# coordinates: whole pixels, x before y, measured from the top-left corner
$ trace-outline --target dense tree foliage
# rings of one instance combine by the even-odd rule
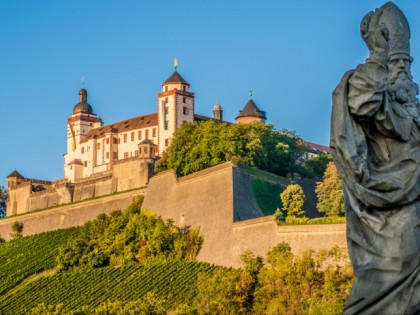
[[[305,201],[305,197],[302,187],[296,184],[294,184],[286,187],[286,188],[280,195],[283,207],[282,210],[288,217],[295,217],[299,218],[305,216],[305,212],[303,208],[303,205]]]
[[[6,216],[6,206],[8,195],[7,190],[4,188],[5,187],[0,185],[0,218]]]
[[[206,122],[187,123],[177,130],[167,153],[156,163],[155,170],[159,172],[168,169],[174,169],[179,175],[185,175],[232,160],[252,166],[276,174],[284,176],[294,171],[296,161],[302,153],[303,141],[293,132],[275,130],[273,126],[259,123],[241,124],[227,124],[210,120]]]
[[[253,308],[254,314],[342,314],[343,307],[350,290],[353,278],[352,270],[349,264],[344,249],[335,248],[316,252],[310,250],[299,256],[292,254],[290,246],[286,243],[280,243],[268,254],[265,266],[260,270]]]
[[[142,264],[159,261],[194,260],[201,248],[203,240],[199,233],[199,227],[191,229],[188,225],[181,228],[174,226],[173,221],[169,220],[165,221],[148,211],[140,211],[140,203],[134,203],[124,211],[114,211],[108,216],[104,214],[98,215],[97,219],[82,226],[79,236],[71,240],[64,246],[60,248],[57,261],[62,268],[66,269],[72,267],[93,268],[111,265],[118,266],[129,263]]]
[[[333,162],[327,164],[327,168],[324,174],[323,182],[317,183],[316,190],[317,195],[318,199],[317,207],[318,211],[323,212],[328,216],[344,216],[344,201],[342,185],[342,181]]]
[[[315,155],[311,157],[307,160],[305,161],[304,166],[311,176],[312,177],[322,178],[329,162],[332,162],[332,155],[328,154],[318,154],[320,155]]]
[[[287,243],[280,243],[269,252],[264,262],[259,258],[247,253],[244,258],[245,266],[240,269],[219,269],[212,273],[203,274],[198,280],[197,288],[198,292],[197,296],[190,304],[179,306],[189,314],[342,314],[343,306],[351,288],[353,277],[352,270],[345,250],[335,247],[330,250],[321,250],[317,252],[310,250],[296,257]]]

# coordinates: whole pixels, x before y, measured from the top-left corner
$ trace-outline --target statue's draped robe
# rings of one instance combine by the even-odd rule
[[[344,310],[344,314],[420,314],[420,129],[417,104],[399,104],[392,100],[387,90],[387,72],[380,64],[366,63],[345,74],[333,95],[333,108],[331,126],[331,147],[335,162],[343,181],[344,194],[347,223],[347,236],[349,252],[356,278],[351,293]]]

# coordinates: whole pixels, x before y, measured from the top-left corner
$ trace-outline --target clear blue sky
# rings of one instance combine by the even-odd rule
[[[81,87],[80,77],[85,77],[90,103],[105,124],[156,111],[157,97],[162,84],[173,71],[173,58],[179,58],[179,73],[191,84],[191,90],[196,93],[196,114],[210,115],[217,98],[224,109],[224,118],[231,122],[248,100],[250,89],[257,105],[267,113],[268,121],[277,128],[294,130],[308,141],[328,145],[331,103],[331,94],[344,72],[363,62],[368,53],[359,33],[359,22],[367,12],[381,6],[385,1],[352,0],[328,1],[324,0],[264,1],[128,1],[78,0],[48,1],[0,0],[0,125],[1,131],[0,184],[6,184],[5,177],[16,168],[25,177],[52,180],[63,178],[63,155],[66,150],[66,121],[78,99],[78,92]],[[395,2],[406,14],[412,30],[412,56],[420,61],[420,1],[401,0]],[[415,80],[420,78],[419,65],[415,61],[412,71]]]

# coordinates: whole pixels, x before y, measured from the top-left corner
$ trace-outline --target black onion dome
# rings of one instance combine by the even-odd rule
[[[93,113],[91,105],[87,103],[87,92],[83,87],[79,92],[79,103],[77,103],[74,107],[73,112],[74,114],[79,113],[84,113],[91,114]]]

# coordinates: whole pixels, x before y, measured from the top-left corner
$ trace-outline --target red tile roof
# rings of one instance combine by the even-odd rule
[[[137,129],[156,126],[158,125],[158,114],[156,113],[140,116],[135,117],[118,122],[92,129],[86,136],[85,140],[80,142],[86,142],[90,139],[97,137],[98,138],[103,136],[111,132],[118,133],[124,132]]]
[[[320,153],[325,154],[330,154],[330,148],[322,145],[309,142],[305,141],[305,145],[306,147],[310,152],[320,154]]]

